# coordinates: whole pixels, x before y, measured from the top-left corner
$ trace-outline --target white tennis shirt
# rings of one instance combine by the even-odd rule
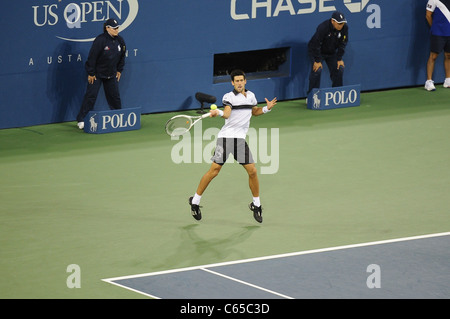
[[[225,123],[218,135],[218,138],[244,138],[245,140],[248,131],[252,114],[252,108],[257,105],[257,101],[253,92],[246,90],[246,96],[234,90],[223,95],[222,103],[225,108],[226,104],[232,108],[231,114],[228,119],[225,119]]]

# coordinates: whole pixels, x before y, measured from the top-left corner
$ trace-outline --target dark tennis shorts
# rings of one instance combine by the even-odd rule
[[[450,36],[441,36],[431,35],[430,42],[430,48],[431,52],[437,53],[441,53],[443,51],[449,53],[450,53]]]
[[[239,164],[244,165],[249,164],[254,162],[251,152],[245,139],[241,138],[218,138],[215,151],[213,156],[211,160],[219,165],[223,165],[226,161],[231,153]]]

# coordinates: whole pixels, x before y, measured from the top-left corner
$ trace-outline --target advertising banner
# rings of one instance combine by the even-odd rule
[[[329,88],[318,89],[314,89],[309,93],[308,97],[307,108],[314,110],[323,110],[356,106],[360,106],[360,101],[361,85],[353,85],[352,86],[348,86]]]
[[[100,134],[117,132],[124,131],[136,130],[140,129],[141,108],[124,108],[124,109],[105,111],[91,111],[86,115],[84,123],[84,132],[94,134]]]

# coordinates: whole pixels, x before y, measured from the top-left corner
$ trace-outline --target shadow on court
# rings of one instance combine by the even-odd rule
[[[168,265],[173,265],[182,261],[183,264],[197,264],[201,260],[227,260],[227,257],[233,254],[241,258],[245,258],[245,257],[240,250],[235,246],[249,239],[256,229],[261,227],[256,225],[243,227],[227,236],[219,236],[215,238],[202,238],[202,236],[198,230],[203,226],[199,224],[191,224],[179,228],[180,230],[180,244],[173,253],[167,258],[163,260],[161,264],[155,267],[164,269]]]

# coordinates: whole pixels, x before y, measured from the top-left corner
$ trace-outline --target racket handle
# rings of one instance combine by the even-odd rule
[[[211,115],[209,112],[204,114],[200,117],[203,119],[207,117],[210,117]]]

